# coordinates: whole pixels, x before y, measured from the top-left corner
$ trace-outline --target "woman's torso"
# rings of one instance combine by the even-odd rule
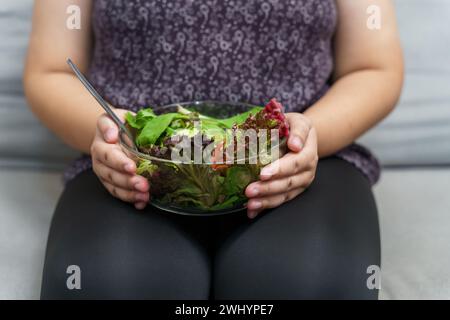
[[[90,72],[90,79],[102,95],[114,106],[134,110],[150,106],[155,107],[180,101],[205,100],[239,101],[260,105],[264,104],[274,96],[290,111],[303,111],[316,101],[326,92],[333,67],[332,41],[337,21],[337,8],[333,0],[94,0],[93,23],[95,46]],[[371,154],[359,146],[350,146],[337,154],[361,169],[372,182],[377,180],[379,173],[378,164]],[[67,171],[66,178],[70,178],[90,165],[86,156]]]
[[[331,43],[336,23],[336,9],[334,0],[168,0],[94,0],[94,29],[96,40],[95,52],[91,70],[91,78],[107,99],[115,106],[135,109],[147,106],[157,106],[180,101],[211,99],[249,102],[255,104],[264,104],[272,97],[276,97],[291,111],[302,111],[320,97],[326,89],[333,67]]]

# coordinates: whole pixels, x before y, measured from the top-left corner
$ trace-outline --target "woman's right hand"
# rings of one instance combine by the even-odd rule
[[[91,153],[94,171],[108,191],[114,196],[126,202],[133,203],[137,209],[141,210],[145,208],[149,200],[149,184],[146,178],[136,175],[136,165],[134,161],[127,157],[120,147],[119,140],[119,130],[116,124],[110,119],[108,115],[104,114],[98,118],[96,134],[90,149]],[[123,109],[115,109],[116,114],[123,119],[127,111]]]

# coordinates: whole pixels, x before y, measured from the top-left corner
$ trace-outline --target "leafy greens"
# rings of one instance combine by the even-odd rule
[[[167,161],[150,160],[145,158],[138,161],[136,173],[150,179],[152,199],[166,205],[190,208],[206,211],[228,209],[246,201],[245,188],[252,182],[258,180],[260,168],[259,164],[210,164],[178,163]],[[255,107],[248,111],[225,119],[218,119],[194,112],[180,106],[176,112],[156,115],[151,108],[143,109],[136,114],[127,113],[125,117],[127,124],[135,135],[137,146],[141,152],[160,159],[169,160],[171,152],[182,139],[187,138],[194,145],[198,134],[202,139],[202,147],[205,148],[212,143],[214,147],[213,154],[218,151],[228,137],[226,132],[240,128],[265,129],[280,128],[280,135],[287,136],[289,127],[282,111],[281,105],[273,98],[265,108]],[[200,123],[200,127],[195,126]]]

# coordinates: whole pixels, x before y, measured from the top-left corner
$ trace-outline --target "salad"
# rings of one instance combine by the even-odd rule
[[[245,189],[251,182],[258,180],[261,168],[284,151],[286,138],[289,134],[289,126],[281,104],[273,99],[264,107],[252,107],[245,111],[227,118],[212,117],[201,113],[187,105],[177,107],[176,111],[157,115],[152,108],[141,109],[137,114],[127,113],[125,118],[127,126],[133,134],[139,155],[135,157],[137,165],[137,173],[149,179],[151,187],[151,202],[162,208],[171,207],[197,212],[225,210],[239,206],[246,202]],[[256,137],[256,144],[251,140]]]

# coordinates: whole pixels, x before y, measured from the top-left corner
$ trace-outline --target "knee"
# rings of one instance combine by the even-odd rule
[[[327,264],[315,264],[316,259],[300,261],[294,261],[282,257],[265,255],[261,257],[253,255],[245,257],[241,256],[233,261],[228,257],[222,257],[218,261],[214,279],[214,297],[219,300],[236,299],[282,299],[286,300],[297,299],[378,299],[378,290],[367,287],[367,280],[369,276],[366,272],[367,268],[349,263],[344,269],[341,263],[327,261]]]
[[[208,299],[210,287],[210,266],[201,253],[185,246],[174,252],[166,251],[149,244],[140,244],[126,249],[105,247],[101,250],[91,250],[97,246],[94,243],[92,247],[77,251],[66,247],[48,253],[46,258],[41,293],[41,299],[150,299],[154,300],[165,299],[171,300],[186,299]]]
[[[377,299],[378,291],[367,288],[367,269],[370,265],[380,263],[369,253],[365,253],[350,246],[343,246],[323,234],[305,233],[301,236],[293,237],[287,242],[284,235],[267,233],[262,237],[253,237],[251,230],[246,234],[242,235],[237,239],[226,244],[216,257],[214,277],[214,298],[219,299]]]
[[[205,299],[209,298],[210,282],[210,273],[209,268],[204,262],[194,255],[186,254],[180,257],[165,255],[153,255],[149,258],[150,254],[144,254],[138,258],[126,256],[111,258],[104,254],[93,256],[87,254],[81,259],[73,256],[69,259],[54,257],[48,259],[44,271],[41,294],[41,299],[150,299],[154,300],[165,299],[171,300],[186,299]],[[79,264],[73,265],[74,261]]]

